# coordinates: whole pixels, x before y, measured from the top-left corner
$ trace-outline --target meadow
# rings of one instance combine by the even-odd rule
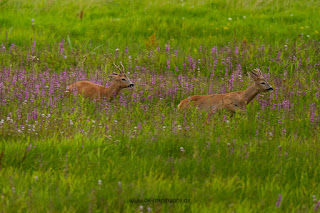
[[[320,207],[320,169],[319,165],[320,63],[319,21],[317,14],[320,5],[318,1],[250,1],[246,0],[188,1],[75,1],[5,0],[0,2],[0,212],[317,212]],[[233,115],[225,111],[215,113],[210,123],[204,123],[207,115],[195,109],[186,114],[178,112],[177,106],[181,100],[193,95],[222,93],[244,90],[253,82],[246,73],[259,67],[275,91],[259,94],[247,107],[247,112]],[[75,81],[86,80],[105,86],[110,86],[110,73],[117,71],[113,64],[122,62],[135,87],[123,90],[117,99],[111,102],[95,102],[79,96],[65,97],[66,87]]]

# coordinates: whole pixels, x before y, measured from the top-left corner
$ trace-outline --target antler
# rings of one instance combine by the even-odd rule
[[[125,69],[121,61],[120,62],[120,63],[122,67],[123,71],[121,72],[120,70],[121,73],[125,73]]]
[[[254,72],[260,75],[262,75],[262,73],[260,69],[258,68],[257,68],[253,70]]]
[[[122,72],[119,66],[117,66],[113,61],[113,65],[120,71],[121,74]]]
[[[119,66],[117,66],[113,61],[114,66],[121,72],[119,73],[125,73],[125,69],[122,63],[123,62],[120,62],[122,69],[122,71]]]

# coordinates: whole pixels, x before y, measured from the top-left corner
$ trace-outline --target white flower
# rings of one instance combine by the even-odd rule
[[[247,16],[243,16],[244,20],[246,17]]]
[[[307,37],[310,37],[308,34]]]
[[[182,147],[180,147],[180,151],[183,152],[185,152],[185,149]]]
[[[102,185],[102,181],[100,180],[98,180],[98,184],[101,185]]]
[[[36,182],[38,180],[38,176],[36,176],[34,178]]]
[[[233,20],[231,19],[233,18],[228,18],[229,21]]]
[[[92,123],[95,123],[95,120],[92,120]]]
[[[290,14],[290,16],[293,16],[293,14]]]

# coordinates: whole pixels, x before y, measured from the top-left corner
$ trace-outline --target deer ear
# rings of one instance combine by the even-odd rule
[[[120,75],[116,73],[111,73],[109,77],[112,79],[116,76]]]
[[[250,77],[251,78],[254,80],[258,80],[259,78],[259,74],[255,73],[257,72],[250,71],[249,73],[248,71],[248,74]]]

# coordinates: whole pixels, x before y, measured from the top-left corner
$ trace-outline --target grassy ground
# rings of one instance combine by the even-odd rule
[[[320,3],[316,1],[296,1],[290,0],[282,1],[274,0],[264,1],[234,0],[224,1],[220,0],[212,1],[205,0],[175,1],[162,0],[148,1],[129,1],[125,0],[113,1],[102,1],[98,0],[90,1],[60,0],[56,1],[28,0],[24,1],[16,0],[3,0],[0,4],[0,40],[8,39],[8,43],[15,43],[22,46],[30,43],[30,39],[35,39],[40,46],[54,45],[62,39],[69,40],[72,46],[101,52],[113,50],[117,48],[124,49],[127,45],[131,51],[142,51],[145,47],[145,40],[154,33],[161,46],[167,43],[185,50],[203,45],[210,45],[225,44],[229,42],[247,40],[251,42],[258,40],[263,43],[274,44],[291,42],[303,33],[309,39],[319,39],[319,23],[318,14]]]
[[[119,1],[0,1],[0,212],[315,212],[320,208],[319,127],[320,104],[319,41],[319,22],[316,11],[320,8],[317,1]],[[261,94],[249,105],[246,113],[239,113],[232,117],[228,112],[215,113],[210,124],[203,124],[206,116],[194,110],[185,115],[176,111],[177,105],[182,99],[195,94],[210,94],[244,90],[252,83],[245,73],[257,67],[261,68],[275,91]],[[64,93],[66,86],[77,80],[86,79],[105,86],[110,84],[108,75],[115,70],[111,63],[124,63],[136,88],[124,90],[118,99],[111,103],[95,103],[78,96],[65,98]]]

